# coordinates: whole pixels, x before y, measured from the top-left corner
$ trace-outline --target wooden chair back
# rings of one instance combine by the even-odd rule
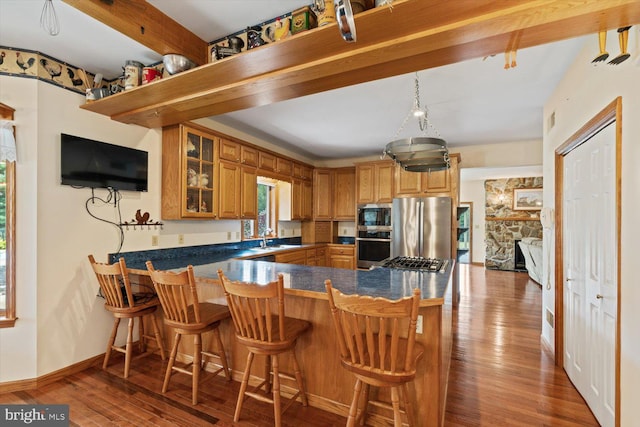
[[[222,270],[218,270],[218,275],[223,287],[237,336],[251,340],[271,343],[285,340],[284,291],[283,277],[280,273],[277,280],[264,285],[230,280],[223,274]]]
[[[164,313],[165,321],[168,325],[178,327],[201,323],[199,300],[197,291],[195,278],[192,265],[189,265],[186,270],[178,273],[169,271],[165,271],[155,270],[151,261],[147,261],[146,265],[153,283]]]
[[[404,375],[415,371],[415,358],[414,351],[416,327],[420,297],[420,289],[414,289],[413,296],[394,300],[377,297],[354,295],[346,295],[333,287],[329,279],[325,283],[343,362],[356,368],[360,371],[369,371],[373,374]]]
[[[134,298],[125,261],[122,257],[115,264],[97,263],[92,255],[87,256],[98,280],[102,294],[106,300],[107,305],[117,308],[133,308],[135,304]]]

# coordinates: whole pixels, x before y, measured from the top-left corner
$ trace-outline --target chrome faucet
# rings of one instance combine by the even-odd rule
[[[266,228],[262,235],[262,240],[260,244],[261,249],[262,248],[266,248],[267,246],[267,237],[266,239],[267,234],[269,234],[273,232],[273,230],[269,228]]]

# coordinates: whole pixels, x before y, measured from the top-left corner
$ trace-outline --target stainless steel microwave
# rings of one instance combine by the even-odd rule
[[[391,227],[392,223],[391,214],[392,204],[388,203],[386,204],[359,204],[357,207],[357,225],[360,227],[366,226],[367,227]]]

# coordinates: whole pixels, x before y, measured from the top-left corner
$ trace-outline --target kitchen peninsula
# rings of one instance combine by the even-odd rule
[[[278,274],[284,274],[286,315],[308,320],[312,323],[312,330],[299,340],[296,351],[302,368],[310,405],[346,416],[352,396],[355,377],[346,374],[339,361],[339,353],[323,281],[330,279],[335,287],[345,293],[356,293],[362,295],[378,296],[394,299],[410,295],[414,287],[420,288],[422,295],[419,313],[422,317],[422,332],[415,337],[425,348],[424,356],[418,363],[416,379],[410,387],[415,410],[421,426],[443,426],[447,385],[451,352],[452,276],[454,261],[450,259],[441,272],[426,272],[381,268],[365,271],[235,259],[193,266],[198,282],[201,299],[226,304],[223,292],[217,277],[217,270],[221,269],[231,280],[264,283],[275,280]],[[239,380],[246,356],[244,348],[235,342],[232,322],[221,325],[221,334],[234,371],[234,379]],[[380,414],[389,417],[390,413],[381,413],[379,408],[370,408],[370,420],[375,425],[381,423]],[[141,264],[128,262],[134,273],[146,274]],[[284,371],[292,372],[289,358],[284,356],[280,363]],[[382,389],[379,396],[389,399],[388,390]],[[256,365],[254,373],[259,376],[263,367]],[[184,348],[181,353],[187,354],[191,349]],[[283,386],[283,393],[287,394],[289,390]]]

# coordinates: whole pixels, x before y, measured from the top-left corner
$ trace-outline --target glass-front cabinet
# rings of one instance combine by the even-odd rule
[[[176,125],[163,128],[162,209],[162,219],[196,218],[209,219],[217,218],[216,175],[215,167],[216,163],[215,136],[209,133],[205,129],[189,125]]]
[[[184,167],[186,171],[185,182],[186,205],[184,207],[183,217],[192,214],[208,214],[213,212],[214,204],[213,200],[214,168],[214,139],[202,134],[194,132],[190,129],[185,127],[183,130],[184,134],[183,141],[186,146],[182,148],[186,154],[184,158],[185,163]]]

